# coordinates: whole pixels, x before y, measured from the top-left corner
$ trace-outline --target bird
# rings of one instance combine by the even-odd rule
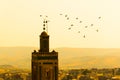
[[[67,15],[64,16],[67,17]]]
[[[98,17],[98,19],[101,19],[101,17]]]
[[[80,33],[80,31],[77,32]]]
[[[75,18],[78,20],[78,17]]]
[[[82,21],[79,22],[82,23]]]
[[[42,15],[39,16],[42,17]]]
[[[70,27],[67,29],[70,30],[72,28]]]
[[[93,26],[93,24],[90,25]]]
[[[67,20],[69,20],[69,17],[67,17]]]
[[[97,29],[96,31],[98,32],[100,30]]]
[[[64,20],[70,21],[71,19],[69,15],[69,14],[58,13],[60,14],[58,15],[64,15],[62,16],[66,19]],[[70,23],[68,27],[66,28],[69,30],[75,29],[73,27],[77,25],[74,23]],[[88,29],[90,28],[88,27],[92,27],[96,25],[93,23],[88,24],[90,25],[84,25],[83,28],[87,30]],[[83,24],[85,22],[81,20],[80,20],[79,16],[75,16],[74,19],[75,20],[79,22],[77,23]],[[85,33],[81,36],[84,38],[86,38],[87,37]],[[96,32],[99,32],[99,29],[97,28],[93,30]],[[102,17],[101,16],[97,16],[97,18],[99,21]],[[82,33],[81,30],[78,30],[77,33],[81,34]],[[43,15],[40,15],[41,18]]]
[[[74,26],[72,23],[71,26]]]
[[[85,26],[86,29],[88,26]]]
[[[83,38],[87,37],[85,36],[84,34]]]

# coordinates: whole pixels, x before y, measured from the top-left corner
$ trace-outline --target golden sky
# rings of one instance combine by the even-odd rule
[[[48,25],[48,32],[50,36],[50,47],[54,48],[59,47],[88,47],[92,48],[90,47],[110,48],[108,47],[116,48],[120,48],[120,0],[1,0],[0,3],[0,46],[34,46],[39,47],[39,36],[42,31],[42,20],[39,15],[47,15],[50,21]],[[92,22],[94,25],[94,27],[86,29],[83,29],[84,26],[87,25],[89,26]],[[72,23],[76,25],[75,26],[72,30],[68,30],[68,26]],[[77,17],[84,22],[82,24],[76,23],[78,22],[74,19]],[[71,18],[68,22],[64,17],[65,13],[66,14]],[[100,15],[102,19],[98,20],[98,18]],[[99,32],[94,31],[99,28]],[[86,36],[86,38],[83,38],[84,33]],[[62,13],[63,15],[61,16],[58,14]],[[82,31],[80,32],[82,33],[78,33],[78,30]]]

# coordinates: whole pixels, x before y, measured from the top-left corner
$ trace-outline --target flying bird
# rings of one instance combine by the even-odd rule
[[[82,23],[82,21],[79,22]]]
[[[97,29],[96,31],[98,32],[100,30]]]
[[[93,26],[93,24],[90,25]]]
[[[67,15],[64,16],[67,17]]]
[[[74,26],[72,23],[71,26]]]
[[[83,38],[87,37],[85,36],[84,34]]]
[[[42,17],[42,15],[39,16]]]
[[[78,17],[76,17],[76,20],[78,20]]]
[[[68,28],[69,31],[71,28]]]
[[[59,13],[60,17],[62,14],[63,16],[65,19],[65,20],[70,21],[72,19],[68,16],[70,15],[68,14]],[[76,24],[72,22],[72,24],[71,22],[67,28],[67,29],[71,31],[75,28],[72,27],[76,26]],[[90,26],[92,28],[93,25],[95,28],[95,24],[93,23],[88,24],[90,25],[84,25],[83,28],[84,29],[90,30],[89,29]],[[75,18],[74,16],[74,20],[78,21],[78,23],[83,24],[85,22],[81,20],[80,20],[79,16],[76,16]],[[85,38],[88,36],[84,33],[85,34],[82,34],[82,37]],[[100,20],[101,20],[102,17],[101,16],[97,16],[97,19]],[[97,28],[93,30],[96,32],[99,32],[99,29]],[[83,33],[80,31],[82,30],[77,30],[77,33],[79,34]],[[43,15],[40,15],[41,18]],[[46,23],[47,23],[47,22],[46,21]]]
[[[88,26],[85,26],[86,29]]]
[[[98,19],[101,19],[101,17],[98,17]]]
[[[69,17],[67,17],[67,20],[69,20]]]

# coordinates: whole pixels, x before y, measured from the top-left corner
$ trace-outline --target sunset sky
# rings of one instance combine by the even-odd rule
[[[47,15],[50,21],[48,24],[48,33],[50,36],[50,47],[52,48],[63,47],[67,47],[96,48],[120,48],[120,0],[1,0],[0,3],[0,46],[28,46],[39,47],[39,35],[41,34],[43,25],[42,22],[43,19],[39,16],[42,15]],[[67,30],[71,24],[75,24],[74,25],[71,30]],[[65,16],[66,14],[69,16],[70,20],[66,20]],[[79,23],[80,19],[84,23]],[[95,24],[91,28],[90,24]],[[88,28],[86,29],[84,28],[87,24]],[[86,38],[83,38],[84,33],[86,36]],[[78,16],[78,20],[74,19]],[[99,16],[101,16],[101,19],[98,19]],[[100,31],[96,32],[96,30],[97,29]],[[61,12],[63,15],[60,16]],[[80,31],[80,33],[77,32]]]

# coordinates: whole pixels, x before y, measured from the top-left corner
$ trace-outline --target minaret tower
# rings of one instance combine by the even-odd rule
[[[49,35],[47,33],[47,29],[48,31],[47,26],[48,21],[46,20],[44,20],[43,23],[43,31],[40,36],[40,51],[43,52],[49,52]]]
[[[44,20],[43,23],[43,31],[40,35],[40,47],[39,51],[34,50],[32,53],[32,80],[58,80],[58,52],[54,51],[54,50],[51,52],[49,52],[49,35],[47,33],[47,25],[48,21],[46,20]]]

